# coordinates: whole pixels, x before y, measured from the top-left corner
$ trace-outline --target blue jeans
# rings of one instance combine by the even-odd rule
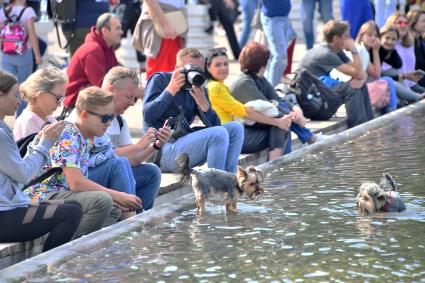
[[[126,193],[136,195],[135,179],[132,172],[130,164],[127,158],[123,157],[116,157],[107,160],[101,164],[95,167],[89,167],[88,178],[92,181],[97,183],[107,188]]]
[[[33,54],[31,49],[27,49],[25,53],[21,55],[14,55],[2,54],[1,67],[2,70],[8,72],[13,75],[17,77],[19,84],[23,83],[28,77],[32,73],[33,63]],[[16,118],[20,115],[27,105],[28,102],[22,101],[16,113]]]
[[[147,163],[132,167],[130,165],[129,161],[124,157],[117,157],[108,160],[100,165],[98,166],[89,168],[89,179],[105,187],[130,194],[136,195],[142,199],[143,210],[148,210],[153,207],[154,201],[160,187],[161,177],[161,171],[156,165]]]
[[[309,142],[312,136],[313,136],[313,132],[309,129],[305,127],[301,127],[301,126],[295,123],[292,123],[290,128],[292,133],[293,132],[297,135],[299,139],[303,144]],[[291,136],[289,136],[287,144],[284,150],[284,154],[289,154],[292,150],[292,145]],[[290,110],[288,106],[284,103],[280,101],[279,106],[287,110]]]
[[[387,81],[390,94],[390,99],[388,105],[381,109],[381,113],[384,114],[392,111],[397,109],[397,101],[398,103],[397,97],[396,88],[394,80],[390,77],[384,77],[386,76],[382,77],[381,78],[381,79]]]
[[[161,159],[160,163],[162,172],[175,172],[175,161],[177,157],[183,153],[189,154],[189,165],[191,168],[207,162],[209,168],[215,168],[229,172],[236,173],[239,155],[240,155],[244,138],[244,130],[242,125],[237,122],[230,122],[222,125],[203,129],[186,135],[177,139],[174,143],[168,143],[163,146]]]
[[[242,23],[241,32],[239,38],[239,45],[241,49],[244,47],[248,40],[250,35],[251,29],[251,22],[254,15],[257,4],[257,0],[240,0],[240,4],[242,9]]]
[[[304,33],[305,35],[307,49],[313,48],[314,43],[315,39],[314,37],[315,31],[313,25],[315,10],[316,2],[319,2],[319,11],[322,19],[324,23],[328,22],[328,21],[333,19],[332,0],[302,0],[301,18],[302,20]]]
[[[384,26],[387,19],[390,15],[396,11],[397,0],[374,0],[375,14],[375,21],[379,28],[381,28]]]
[[[143,200],[143,210],[148,210],[153,207],[155,198],[159,192],[161,180],[161,171],[157,165],[149,163],[144,163],[137,166],[132,167],[132,171],[136,182],[136,195]]]
[[[288,44],[288,40],[289,22],[288,17],[274,17],[270,18],[261,13],[261,21],[263,29],[270,51],[270,57],[266,71],[267,71],[265,76],[270,83],[273,87],[280,83],[285,68],[288,62],[287,53]]]

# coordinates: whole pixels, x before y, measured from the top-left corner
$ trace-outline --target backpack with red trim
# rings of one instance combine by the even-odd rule
[[[4,54],[15,55],[20,55],[24,54],[27,49],[27,40],[28,38],[24,26],[19,22],[22,16],[27,7],[24,7],[20,12],[19,16],[14,15],[10,17],[5,7],[4,12],[6,19],[2,26],[0,31],[0,35],[1,49]]]

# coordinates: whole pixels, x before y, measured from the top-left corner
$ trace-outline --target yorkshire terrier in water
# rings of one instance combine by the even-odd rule
[[[370,214],[376,212],[400,212],[406,209],[405,205],[398,192],[396,183],[390,174],[384,173],[381,179],[379,184],[371,182],[366,182],[361,185],[356,200],[356,206],[359,211],[365,213]]]
[[[262,195],[264,191],[260,185],[263,181],[263,176],[261,171],[257,170],[252,166],[245,169],[239,166],[238,167],[236,176],[235,174],[212,168],[204,169],[191,169],[189,166],[189,156],[185,153],[177,157],[177,173],[180,174],[180,182],[184,184],[191,184],[194,191],[196,201],[196,205],[200,214],[205,213],[205,202],[214,195],[220,195],[222,203],[226,204],[226,211],[230,213],[236,212],[237,199],[245,193],[250,199]]]

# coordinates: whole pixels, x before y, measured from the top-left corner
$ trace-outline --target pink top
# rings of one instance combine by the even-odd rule
[[[402,74],[415,71],[415,65],[416,61],[414,49],[414,45],[407,47],[402,46],[400,42],[399,41],[396,45],[396,49],[402,61],[402,66],[400,70]],[[404,80],[404,83],[409,87],[417,83],[414,82],[409,80],[408,80]]]
[[[14,137],[16,141],[33,133],[39,132],[47,122],[44,120],[35,113],[31,111],[27,108],[25,108],[21,115],[17,119],[15,122],[13,131]],[[49,122],[53,123],[57,121],[53,116],[48,116],[47,118]]]

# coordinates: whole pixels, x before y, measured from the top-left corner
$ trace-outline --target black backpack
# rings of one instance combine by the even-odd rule
[[[302,69],[295,72],[295,77],[289,82],[289,89],[296,95],[298,103],[303,111],[304,116],[312,120],[329,120],[336,112],[342,104],[342,97],[328,87],[320,80],[305,69]]]
[[[51,176],[57,172],[61,172],[62,168],[58,167],[54,167],[43,173],[43,174],[32,180],[23,187],[23,190],[27,188],[43,181]],[[16,141],[21,157],[23,157],[26,155],[28,146],[34,139],[38,133],[33,133],[17,141]]]

